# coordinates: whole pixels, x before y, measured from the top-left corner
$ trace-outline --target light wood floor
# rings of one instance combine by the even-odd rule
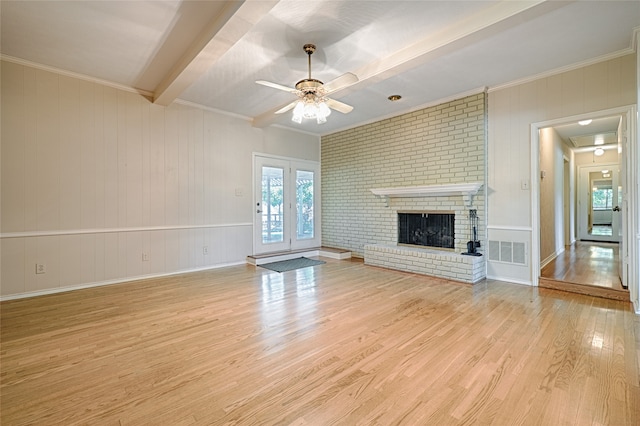
[[[619,254],[619,245],[613,243],[579,241],[570,246],[566,246],[565,251],[551,262],[541,269],[540,278],[540,285],[544,287],[559,289],[627,301],[630,299],[628,290],[622,287],[618,272]]]
[[[629,303],[487,280],[473,286],[367,266],[363,262],[325,259],[327,264],[280,274],[249,265],[83,290],[1,303],[0,422],[6,425],[401,425],[640,425],[640,317],[633,315]]]

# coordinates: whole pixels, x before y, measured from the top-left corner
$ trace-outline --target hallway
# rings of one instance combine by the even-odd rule
[[[618,273],[619,253],[619,245],[614,243],[579,241],[574,244],[565,248],[565,252],[542,268],[540,276],[540,287],[550,288],[628,301],[630,292],[622,287]]]

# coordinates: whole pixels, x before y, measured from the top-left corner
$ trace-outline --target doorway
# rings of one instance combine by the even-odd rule
[[[629,133],[627,126],[630,111],[627,107],[593,114],[589,117],[577,116],[532,126],[532,148],[537,151],[537,164],[532,163],[532,178],[538,175],[541,183],[533,185],[535,211],[533,224],[535,229],[541,230],[546,222],[556,223],[556,241],[564,240],[565,246],[547,258],[541,256],[544,247],[549,245],[541,231],[533,241],[538,253],[533,259],[535,270],[538,276],[535,283],[554,274],[551,278],[592,286],[600,284],[608,288],[617,287],[623,289],[625,255],[622,249],[625,240],[624,227],[625,216],[621,212],[621,201],[626,177],[623,171],[624,154],[620,136]],[[555,190],[563,194],[561,207],[551,211],[545,204],[549,198],[542,200],[545,189],[543,185],[546,172],[543,168],[543,131],[552,132],[555,138],[562,141],[555,151],[561,153],[564,159],[551,161],[560,176]],[[571,271],[588,271],[595,261],[598,271],[609,273],[610,277],[604,277],[601,273],[583,274],[579,278],[575,275],[571,278]],[[588,118],[596,127],[579,126],[578,122]],[[559,234],[565,238],[557,238]],[[560,225],[562,232],[558,232]]]
[[[254,254],[260,254],[293,250],[315,247],[319,247],[321,238],[319,212],[320,165],[316,162],[254,154]]]
[[[579,239],[583,241],[592,241],[620,243],[620,208],[618,204],[619,196],[619,179],[617,163],[603,163],[596,166],[578,166],[578,200],[577,209],[578,231]]]

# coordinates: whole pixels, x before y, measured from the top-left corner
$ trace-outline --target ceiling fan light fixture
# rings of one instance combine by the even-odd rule
[[[318,114],[323,115],[321,116],[326,117],[330,115],[331,113],[331,109],[327,106],[326,102],[322,101],[321,101],[318,106]]]
[[[324,101],[320,100],[319,102],[316,98],[316,101],[312,103],[313,108],[309,110],[315,114],[307,118],[316,118],[318,124],[326,123],[327,119],[331,112],[329,108]]]
[[[276,83],[272,83],[264,80],[256,80],[258,84],[296,94],[298,99],[283,107],[274,112],[280,114],[293,109],[291,120],[301,125],[303,119],[316,119],[318,124],[326,123],[327,117],[331,114],[331,110],[334,109],[344,114],[351,112],[353,107],[326,96],[342,88],[355,83],[359,80],[356,75],[351,73],[346,73],[332,80],[325,86],[322,81],[312,78],[311,73],[311,56],[316,48],[314,44],[304,44],[304,50],[308,57],[308,77],[297,82],[294,89]]]
[[[304,97],[306,98],[298,100],[293,110],[292,121],[293,121],[299,124],[302,122],[302,119],[316,119],[318,124],[326,123],[328,117],[332,112],[323,99],[314,96],[310,94]]]
[[[303,112],[303,118],[308,119],[316,118],[317,108],[317,106],[312,102],[306,102],[304,103]]]
[[[300,100],[297,103],[293,110],[292,119],[292,121],[301,124],[303,116],[304,110],[304,102]]]

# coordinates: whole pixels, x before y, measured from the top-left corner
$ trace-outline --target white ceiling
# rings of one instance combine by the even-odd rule
[[[382,1],[329,0],[191,1],[170,0],[98,1],[1,1],[1,53],[5,59],[59,70],[134,89],[164,105],[178,99],[249,118],[256,127],[278,125],[322,135],[407,112],[448,99],[633,52],[634,28],[640,28],[640,1]],[[351,114],[332,113],[327,123],[319,125],[314,121],[292,122],[290,113],[274,115],[274,111],[294,100],[292,94],[256,84],[255,80],[266,80],[291,87],[307,76],[307,57],[301,47],[307,43],[315,43],[318,49],[312,57],[312,77],[327,82],[349,71],[357,75],[360,81],[335,93],[332,97],[355,107]],[[391,94],[403,95],[401,100],[393,103],[386,99]]]
[[[617,148],[618,139],[617,134],[618,126],[620,122],[620,116],[614,116],[591,119],[591,122],[585,125],[581,125],[577,122],[556,126],[554,128],[565,142],[569,148],[583,148],[600,146],[613,147]]]

